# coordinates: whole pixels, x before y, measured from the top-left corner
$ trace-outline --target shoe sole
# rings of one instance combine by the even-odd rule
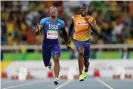
[[[53,82],[55,83],[53,84],[58,85],[58,82],[56,81]]]
[[[78,80],[80,81],[84,81],[84,79],[80,79],[82,80]]]

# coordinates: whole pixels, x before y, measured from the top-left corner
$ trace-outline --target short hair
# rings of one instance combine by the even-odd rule
[[[87,9],[87,4],[83,3],[84,4],[80,4],[80,9]]]

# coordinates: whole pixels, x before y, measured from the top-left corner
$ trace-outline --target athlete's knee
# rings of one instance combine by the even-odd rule
[[[55,63],[59,63],[59,57],[55,57],[53,58]]]
[[[84,53],[83,52],[79,52],[79,55],[80,57],[84,55]]]
[[[83,47],[79,47],[78,49],[79,57],[80,57],[84,56],[84,48]]]

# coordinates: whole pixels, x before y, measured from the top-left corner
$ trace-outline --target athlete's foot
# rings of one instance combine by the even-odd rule
[[[85,80],[88,76],[88,72],[84,72],[83,75],[84,73],[84,78]]]
[[[82,73],[79,77],[79,81],[84,81],[84,73]]]
[[[51,61],[48,65],[49,70],[51,70],[52,63]]]
[[[58,85],[58,78],[55,78],[54,83],[56,85]]]

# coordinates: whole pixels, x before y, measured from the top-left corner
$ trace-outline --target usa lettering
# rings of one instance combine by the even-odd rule
[[[55,25],[49,24],[49,29],[58,30],[58,25]]]

